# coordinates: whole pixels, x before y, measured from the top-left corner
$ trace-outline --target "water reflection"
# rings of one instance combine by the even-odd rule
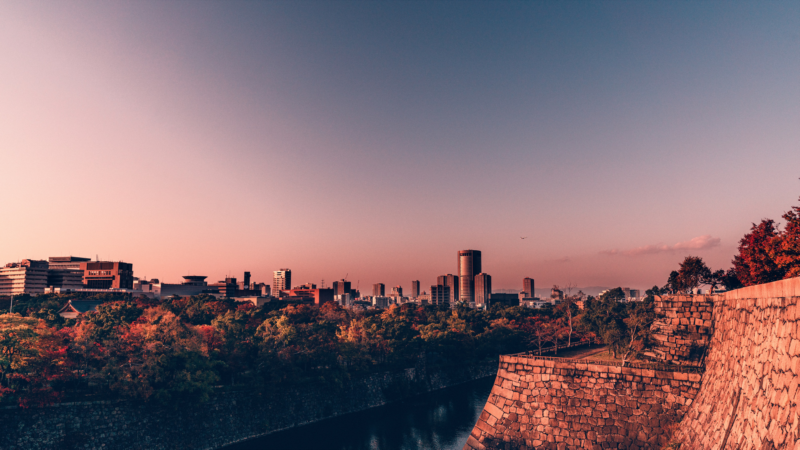
[[[299,449],[304,450],[405,450],[427,449],[436,450],[461,450],[485,404],[494,380],[494,376],[436,392],[409,401],[344,416],[270,435],[226,448],[233,450]]]

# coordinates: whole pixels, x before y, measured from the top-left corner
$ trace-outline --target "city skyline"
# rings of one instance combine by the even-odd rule
[[[796,168],[800,166],[800,108],[798,3],[596,3],[465,3],[457,10],[440,3],[173,3],[5,2],[0,7],[0,52],[6,70],[0,71],[0,177],[15,193],[4,196],[0,262],[72,255],[133,263],[137,275],[178,282],[184,274],[204,274],[215,280],[250,270],[254,280],[268,282],[277,268],[291,267],[299,284],[344,278],[367,287],[377,282],[409,289],[410,280],[420,280],[424,291],[439,275],[454,272],[452,251],[476,247],[484,252],[483,265],[495,289],[518,289],[523,277],[532,276],[543,289],[554,284],[640,288],[661,285],[686,255],[700,256],[714,269],[729,269],[739,239],[762,217],[778,218],[800,195]]]
[[[6,263],[7,267],[17,267],[28,262],[35,265],[42,264],[57,272],[48,275],[46,286],[75,288],[118,289],[139,290],[133,283],[165,283],[173,285],[170,281],[159,277],[136,276],[131,264],[123,261],[93,261],[89,258],[72,256],[52,256],[41,260],[32,258]],[[523,278],[520,286],[492,289],[490,274],[482,272],[474,275],[461,276],[450,274],[438,276],[432,289],[437,285],[447,287],[447,303],[452,305],[460,301],[471,303],[475,302],[483,304],[491,293],[510,293],[521,294],[528,293],[536,297],[536,289],[546,297],[550,287],[545,288],[534,288],[534,280],[529,277]],[[264,281],[254,279],[250,271],[244,271],[241,285],[246,289],[256,285],[265,285],[276,293],[285,290],[317,289],[315,281],[307,281],[292,280],[292,268],[282,268],[272,272],[272,279]],[[320,289],[329,289],[335,296],[357,292],[362,296],[375,296],[380,297],[402,295],[404,283],[391,287],[391,293],[385,293],[385,283],[378,282],[372,285],[372,290],[368,292],[357,290],[361,280],[356,281],[356,288],[352,288],[352,281],[345,278],[326,283],[324,279],[320,280]],[[461,250],[457,252],[458,262],[457,273],[470,272],[480,269],[481,250]],[[570,283],[559,286],[577,292],[582,289],[584,294],[593,295],[612,288],[608,286],[578,286]],[[72,286],[74,280],[66,281],[66,273],[71,271],[87,272],[84,281],[86,285]],[[200,283],[205,286],[206,275],[194,274],[182,275],[181,285]],[[410,280],[408,298],[413,298],[429,292],[421,289],[420,280]],[[460,296],[461,284],[472,278],[473,292],[472,299]],[[212,286],[237,285],[237,277],[232,274],[227,274],[215,284],[211,280]],[[482,275],[482,302],[477,301],[478,291],[478,279]],[[470,260],[469,264],[462,264],[462,256]],[[476,256],[477,265],[471,261]],[[114,282],[122,274],[124,279],[120,279]],[[99,274],[96,269],[104,269]],[[39,293],[38,289],[30,292]],[[468,266],[469,270],[461,267]],[[631,289],[627,286],[623,289]]]

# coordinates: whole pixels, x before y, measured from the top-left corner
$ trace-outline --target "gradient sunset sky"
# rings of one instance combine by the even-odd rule
[[[426,291],[438,275],[456,272],[458,249],[482,249],[484,271],[492,275],[494,289],[519,289],[525,276],[535,277],[538,288],[558,284],[646,287],[663,283],[686,254],[702,256],[713,269],[728,268],[738,242],[753,222],[779,216],[798,202],[800,188],[800,2],[365,2],[148,2],[0,2],[0,248],[0,263],[67,255],[131,262],[136,276],[177,283],[186,273],[208,275],[211,282],[249,270],[257,281],[270,281],[274,269],[291,267],[295,284],[347,277],[366,294],[377,281],[410,289],[410,280],[419,279]]]

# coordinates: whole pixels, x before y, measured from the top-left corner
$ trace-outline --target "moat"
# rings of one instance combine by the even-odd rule
[[[269,435],[224,448],[232,450],[263,450],[291,448],[297,450],[407,450],[424,448],[434,450],[458,450],[462,449],[484,406],[491,390],[494,380],[493,376],[438,391],[406,401],[343,416]]]

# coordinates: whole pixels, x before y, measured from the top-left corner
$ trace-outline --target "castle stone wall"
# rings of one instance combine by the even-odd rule
[[[800,388],[800,305],[800,277],[728,292],[715,300],[715,330],[706,360],[706,369],[700,393],[675,434],[673,441],[682,444],[680,449],[800,449]]]
[[[656,297],[654,304],[656,319],[652,327],[654,343],[653,350],[645,354],[658,361],[679,364],[698,364],[707,351],[713,331],[714,296],[695,296],[670,296]]]
[[[505,450],[534,448],[549,449],[634,449],[659,448],[666,443],[671,433],[671,426],[683,416],[697,394],[700,386],[700,374],[588,363],[584,360],[564,360],[529,357],[502,356],[494,387],[464,450],[501,449]]]
[[[570,449],[589,448],[713,450],[721,449],[754,450],[800,449],[800,284],[800,277],[746,288],[715,296],[665,297],[656,306],[660,319],[655,331],[659,334],[655,357],[669,363],[696,361],[699,348],[706,369],[702,375],[680,372],[682,365],[673,365],[675,372],[596,366],[588,362],[544,360],[535,358],[502,357],[494,388],[465,449]]]

